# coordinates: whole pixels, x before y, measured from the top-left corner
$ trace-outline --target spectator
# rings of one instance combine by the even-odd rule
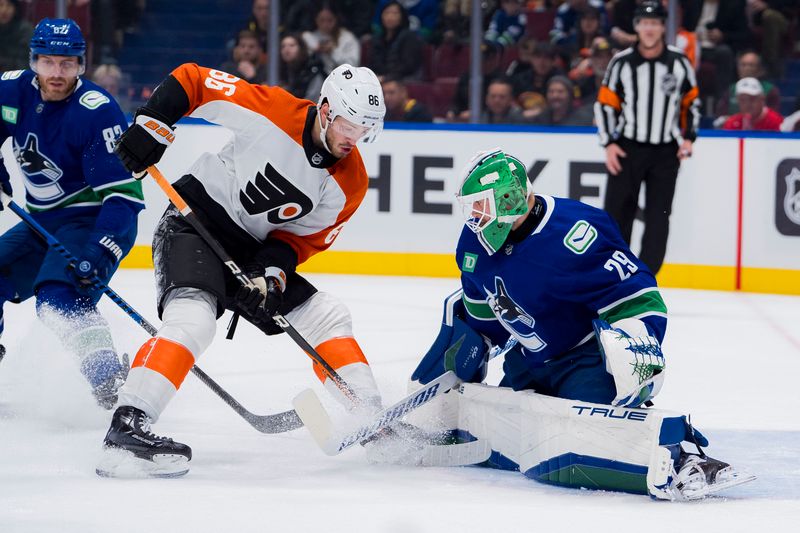
[[[784,118],[779,113],[765,106],[765,97],[761,82],[754,77],[740,79],[736,84],[736,96],[740,112],[729,117],[725,122],[722,129],[727,130],[779,131]]]
[[[559,47],[571,58],[581,55],[585,58],[588,54],[593,42],[600,37],[605,37],[601,23],[601,12],[592,6],[587,6],[580,14],[577,27],[577,31],[569,36],[560,43]]]
[[[338,0],[337,3],[339,12],[341,16],[340,20],[346,21],[348,29],[359,39],[370,35],[371,29],[371,21],[375,8],[373,0]]]
[[[450,122],[467,121],[470,119],[470,101],[469,97],[470,73],[467,71],[460,76],[457,84],[453,102],[451,107],[447,112],[446,117]],[[500,54],[498,48],[484,43],[481,48],[482,54],[481,66],[482,76],[482,96],[480,100],[484,102],[490,82],[502,75],[500,58]]]
[[[409,29],[409,18],[405,9],[398,1],[393,1],[386,4],[380,13],[381,27],[380,32],[376,34],[373,43],[369,66],[379,78],[388,75],[396,76],[404,79],[417,75],[421,69],[423,43],[417,35]]]
[[[765,96],[766,106],[776,111],[780,111],[780,92],[777,86],[768,81],[761,79],[764,74],[763,66],[759,54],[753,51],[745,51],[738,56],[737,63],[738,80],[748,77],[759,79]],[[729,87],[727,97],[720,97],[716,110],[716,115],[722,117],[726,117],[739,111],[736,95],[736,84],[732,83]]]
[[[232,52],[232,60],[227,62],[222,65],[222,70],[241,78],[251,83],[264,83],[267,79],[267,74],[265,50],[261,48],[259,37],[255,32],[248,30],[241,30],[238,35],[236,45]]]
[[[267,37],[269,25],[270,11],[270,0],[253,0],[252,7],[252,13],[250,18],[244,28],[256,33],[258,36],[260,45],[263,50],[267,50]]]
[[[408,27],[425,41],[431,41],[438,24],[439,12],[440,8],[439,4],[439,0],[403,0],[399,1],[393,0],[380,0],[377,5],[372,23],[373,31],[373,35],[380,36],[384,30],[382,18],[382,13],[388,5],[396,3],[401,5],[406,12],[409,23]]]
[[[613,55],[613,51],[609,42],[606,38],[598,37],[592,45],[589,53],[589,57],[580,62],[577,66],[570,71],[569,77],[576,85],[580,99],[583,104],[593,104],[596,99],[609,63]]]
[[[520,75],[524,72],[532,70],[531,64],[537,44],[535,37],[531,36],[524,36],[519,42],[517,46],[518,53],[518,57],[509,64],[505,72],[506,75],[512,78]]]
[[[547,82],[555,75],[564,75],[563,71],[555,66],[556,58],[555,49],[551,44],[544,42],[538,42],[531,56],[531,69],[514,76],[512,80],[518,100],[524,111],[527,118],[531,119],[544,109]]]
[[[713,63],[716,86],[708,88],[711,95],[718,98],[734,80],[734,54],[748,47],[750,38],[745,9],[745,0],[703,0],[698,2],[686,3],[683,10],[684,26],[688,31],[695,31],[701,50],[701,61]]]
[[[319,96],[322,85],[326,75],[320,60],[309,53],[304,41],[299,34],[288,34],[281,39],[280,46],[281,61],[279,67],[280,86],[298,98],[304,98],[316,102]]]
[[[751,15],[753,26],[761,28],[762,37],[761,42],[761,50],[768,76],[780,79],[783,75],[783,40],[788,30],[792,7],[797,8],[797,0],[748,0],[748,5]]]
[[[481,115],[481,123],[488,124],[519,124],[527,122],[521,110],[516,103],[513,96],[513,85],[509,79],[505,77],[500,77],[495,79],[489,84],[485,100],[485,110]]]
[[[567,77],[558,75],[550,79],[547,85],[546,100],[546,108],[533,119],[534,124],[552,126],[591,126],[593,122],[593,105],[574,108],[574,95],[575,89],[573,84]]]
[[[303,37],[311,53],[315,53],[321,60],[326,71],[330,72],[336,67],[345,63],[356,66],[360,65],[361,48],[359,42],[352,32],[340,26],[341,16],[335,11],[333,3],[329,1],[321,2],[319,10],[316,14],[315,21],[316,29],[312,32],[304,32]]]
[[[432,116],[428,109],[421,103],[414,99],[409,98],[407,88],[401,79],[394,77],[385,77],[382,83],[382,86],[386,108],[386,113],[385,120],[397,122],[416,122],[421,123],[432,122]]]
[[[526,15],[523,9],[523,0],[501,0],[499,8],[495,11],[488,28],[484,36],[484,41],[501,47],[505,49],[511,47],[516,44],[525,32],[526,20]]]
[[[448,43],[467,44],[470,38],[471,0],[444,0],[442,3],[442,21],[441,25],[442,35],[442,41]],[[482,11],[481,14],[484,23],[481,27],[486,27],[496,6],[496,0],[485,0],[481,2]]]
[[[20,70],[28,68],[29,58],[29,42],[33,32],[33,28],[30,23],[23,18],[20,9],[19,0],[0,0],[0,72],[15,70]]]
[[[122,90],[124,82],[121,69],[116,64],[102,64],[95,68],[92,77],[92,81],[107,91],[117,102],[124,113],[131,113],[135,110],[129,94]]]
[[[551,41],[555,44],[561,46],[568,42],[569,39],[573,39],[578,30],[578,26],[577,22],[582,12],[588,7],[593,7],[599,12],[602,31],[603,35],[608,33],[608,20],[603,0],[567,0],[559,6],[554,22],[554,28],[550,33]]]
[[[282,34],[287,33],[313,31],[315,27],[315,15],[318,10],[314,0],[281,0],[281,30]]]

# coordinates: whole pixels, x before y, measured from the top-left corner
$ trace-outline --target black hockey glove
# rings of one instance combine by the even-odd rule
[[[143,114],[137,114],[134,124],[123,133],[115,148],[115,152],[127,170],[131,171],[136,179],[141,179],[145,170],[160,160],[166,149],[174,141],[174,129],[162,120]]]
[[[285,275],[282,270],[275,267],[270,267],[266,269],[246,269],[254,287],[240,287],[235,296],[236,304],[245,318],[257,325],[265,323],[271,320],[283,302],[283,291],[285,287]]]

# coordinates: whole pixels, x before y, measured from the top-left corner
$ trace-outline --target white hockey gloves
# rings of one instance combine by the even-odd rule
[[[617,321],[612,325],[600,319],[593,321],[595,332],[606,367],[606,371],[613,376],[617,394],[612,402],[613,406],[636,407],[651,399],[659,392],[664,380],[665,363],[660,344],[657,339],[649,334],[644,323],[637,319],[628,318]]]

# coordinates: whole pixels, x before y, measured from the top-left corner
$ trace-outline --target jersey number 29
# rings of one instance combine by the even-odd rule
[[[628,258],[624,252],[617,250],[612,255],[606,262],[603,267],[610,272],[616,271],[619,276],[621,281],[628,278],[639,269],[639,268]]]

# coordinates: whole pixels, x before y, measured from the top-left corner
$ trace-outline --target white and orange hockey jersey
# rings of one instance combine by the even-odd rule
[[[206,153],[198,159],[188,172],[201,183],[209,198],[221,207],[238,227],[261,243],[268,237],[288,243],[296,253],[299,264],[330,246],[345,223],[361,203],[367,191],[368,177],[358,150],[354,149],[345,157],[337,159],[311,141],[311,129],[316,116],[316,108],[313,102],[295,97],[279,87],[253,85],[227,73],[193,64],[183,64],[171,73],[188,96],[189,108],[187,114],[230,129],[234,135],[218,154]]]

